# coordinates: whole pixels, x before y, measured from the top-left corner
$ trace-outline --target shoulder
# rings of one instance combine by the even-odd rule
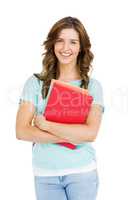
[[[34,75],[32,75],[28,77],[26,81],[26,82],[30,82],[34,83],[39,81],[39,79]]]
[[[97,104],[101,105],[103,109],[102,109],[104,112],[104,104],[103,93],[103,89],[101,84],[100,81],[99,81],[95,79],[91,78],[88,86],[88,90],[90,95],[93,96],[93,104]]]
[[[90,78],[90,82],[89,83],[88,88],[90,91],[97,90],[102,90],[102,86],[100,82],[99,80],[98,82],[98,80],[94,78]]]
[[[36,76],[32,75],[28,77],[25,82],[25,86],[28,87],[34,88],[38,89],[39,87],[39,81],[40,81]]]
[[[40,89],[39,82],[38,84],[38,79],[33,75],[31,75],[31,76],[27,78],[24,84],[21,95],[20,94],[20,99],[19,103],[20,103],[24,100],[25,101],[29,101],[33,103],[35,106],[37,103],[37,97],[39,93]]]

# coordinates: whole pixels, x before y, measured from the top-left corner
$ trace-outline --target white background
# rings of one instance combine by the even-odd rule
[[[34,187],[31,160],[31,143],[16,140],[15,135],[15,126],[16,114],[18,107],[19,96],[27,78],[36,72],[40,72],[42,68],[41,61],[41,55],[42,49],[41,45],[52,25],[61,18],[69,15],[80,19],[83,23],[90,37],[92,45],[92,50],[95,56],[93,64],[94,70],[92,76],[100,81],[103,87],[105,107],[105,111],[98,137],[94,145],[97,152],[98,168],[100,180],[100,185],[97,200],[128,200],[133,199],[133,191],[132,187],[133,181],[133,164],[132,159],[133,145],[131,123],[129,120],[129,115],[131,116],[130,105],[132,101],[131,86],[132,74],[131,70],[133,66],[132,55],[133,38],[132,21],[132,10],[131,1],[127,0],[100,0],[102,1],[79,0],[79,2],[70,0],[65,1],[61,0],[55,1],[50,0],[46,1],[42,0],[34,1],[36,0],[11,0],[4,0],[0,2],[0,91],[1,95],[0,102],[0,125],[1,129],[0,134],[0,199],[5,200],[11,199],[28,200],[28,199],[35,200]]]

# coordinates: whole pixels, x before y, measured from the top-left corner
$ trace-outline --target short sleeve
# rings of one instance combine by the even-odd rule
[[[26,81],[23,88],[22,92],[19,99],[19,104],[24,101],[28,101],[33,103],[36,108],[37,106],[38,100],[39,84],[39,83],[36,77],[34,75],[30,77],[26,80]]]
[[[101,85],[100,82],[95,79],[91,79],[89,85],[89,89],[88,87],[89,91],[89,94],[92,95],[93,99],[93,104],[97,104],[102,106],[102,111],[103,113],[105,108],[104,107],[103,92],[103,90]]]

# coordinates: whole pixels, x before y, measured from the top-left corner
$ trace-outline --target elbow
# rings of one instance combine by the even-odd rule
[[[97,137],[97,133],[99,133],[95,130],[94,130],[90,133],[92,134],[87,135],[86,139],[85,137],[85,142],[95,142],[95,141]]]
[[[97,132],[93,131],[95,132],[93,132],[90,134],[91,133],[84,135],[85,136],[75,141],[76,144],[79,144],[89,142],[94,142],[95,141],[97,136]]]
[[[23,136],[22,138],[22,135],[20,131],[16,131],[16,139],[21,140],[22,140]]]
[[[18,128],[17,126],[16,131],[16,139],[21,140],[25,140],[25,133],[24,135],[25,131],[24,128],[19,128],[21,127]]]
[[[22,138],[18,136],[16,136],[17,141],[18,140],[22,140]]]
[[[95,134],[96,135],[92,135],[89,139],[90,142],[95,142],[97,135]]]
[[[20,137],[18,133],[16,131],[16,139],[20,140]]]
[[[93,126],[89,126],[88,129],[88,134],[86,135],[87,137],[87,141],[90,142],[95,142],[96,139],[98,134],[99,127]]]
[[[21,129],[20,124],[19,126],[17,122],[16,124],[15,131],[16,135],[16,139],[21,140],[22,138],[21,139],[22,135],[21,137],[22,129],[21,131],[22,127]]]
[[[20,127],[18,128],[17,126],[16,131],[16,139],[26,141],[31,141],[32,139],[32,134],[30,134],[30,126],[23,126],[25,127]]]

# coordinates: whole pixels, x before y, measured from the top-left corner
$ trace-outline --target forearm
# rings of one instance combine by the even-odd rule
[[[46,131],[41,130],[37,127],[29,125],[29,126],[22,128],[19,130],[18,129],[16,135],[17,139],[26,140],[24,141],[29,141],[37,143],[52,143],[67,142],[66,140],[59,137],[60,136],[56,136],[52,134],[51,134]]]
[[[73,143],[77,143],[78,145],[78,143],[89,142],[94,141],[94,140],[96,136],[96,131],[92,128],[85,124],[66,124],[58,123],[47,121],[48,125],[47,131],[48,131],[52,133],[56,136],[63,138]]]

